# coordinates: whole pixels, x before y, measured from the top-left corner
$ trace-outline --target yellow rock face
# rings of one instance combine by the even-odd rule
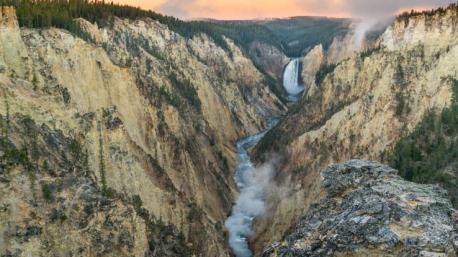
[[[315,76],[322,66],[326,63],[324,51],[322,45],[318,45],[311,50],[304,58],[303,61],[302,72],[301,74],[307,93],[313,94],[313,90],[317,90],[315,80]],[[307,92],[311,90],[312,92]]]
[[[239,138],[258,131],[264,127],[264,118],[269,115],[279,115],[281,104],[263,83],[262,75],[234,44],[228,40],[230,49],[225,51],[204,35],[188,39],[181,37],[163,25],[149,19],[134,21],[116,19],[112,28],[100,28],[83,20],[78,20],[94,40],[88,43],[60,29],[19,29],[13,9],[3,8],[0,17],[0,86],[9,105],[0,105],[0,114],[10,113],[27,115],[36,122],[61,131],[67,136],[78,139],[88,154],[88,164],[98,184],[106,179],[106,186],[129,198],[139,196],[148,212],[166,224],[172,224],[183,233],[191,250],[204,256],[228,256],[223,230],[223,223],[229,212],[236,193],[233,178],[235,163],[234,143]],[[136,235],[138,242],[137,256],[142,256],[146,238],[140,228]],[[31,254],[43,242],[30,242],[26,247]],[[75,237],[72,242],[87,239]],[[57,239],[60,235],[58,231],[53,231]]]

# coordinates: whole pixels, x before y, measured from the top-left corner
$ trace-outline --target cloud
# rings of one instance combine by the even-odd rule
[[[243,19],[273,17],[283,17],[303,15],[309,15],[332,16],[361,18],[373,17],[377,18],[389,16],[402,10],[408,10],[412,8],[418,8],[422,9],[448,5],[449,4],[455,2],[455,0],[281,0],[283,1],[275,0],[116,0],[120,3],[139,6],[182,18],[202,18],[204,17],[222,19]]]
[[[411,8],[432,8],[449,4],[455,2],[454,0],[359,0],[285,0],[281,1],[275,0],[252,0],[248,1],[244,0],[167,0],[157,9],[168,14],[186,18],[193,17],[206,17],[226,19],[274,17],[280,17],[301,15],[347,16],[360,18],[371,17],[379,18],[392,15],[401,10],[407,10]]]
[[[145,9],[157,10],[158,8],[169,0],[113,0],[113,2],[124,4],[137,7],[141,7]],[[110,1],[105,1],[108,2],[112,2]]]
[[[241,19],[267,17],[284,17],[303,14],[302,8],[297,4],[296,0],[286,0],[282,1],[274,0],[265,0],[261,1],[255,0],[202,0],[169,0],[156,10],[171,15],[177,15],[182,18],[202,18],[233,19]]]
[[[454,0],[392,0],[347,0],[345,9],[348,9],[348,13],[353,17],[357,17],[366,18],[370,17],[379,18],[383,18],[394,14],[402,10],[408,10],[413,8],[418,9],[427,9],[434,8],[440,6],[444,6],[454,2],[456,1]]]
[[[182,18],[188,18],[193,15],[192,12],[192,7],[196,5],[198,1],[194,0],[169,0],[164,3],[158,7],[158,11],[159,11],[166,14],[171,15]]]

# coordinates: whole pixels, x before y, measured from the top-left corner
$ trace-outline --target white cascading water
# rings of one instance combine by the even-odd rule
[[[251,161],[247,150],[257,144],[262,138],[279,120],[273,118],[269,123],[268,129],[260,133],[240,140],[236,144],[238,156],[238,162],[235,175],[235,180],[239,190],[240,194],[232,210],[231,216],[226,220],[225,224],[229,233],[229,244],[233,251],[236,257],[251,257],[252,253],[248,244],[248,239],[251,235],[252,231],[252,223],[254,218],[265,213],[265,208],[264,195],[265,191],[269,185],[273,174],[273,167],[269,164],[262,165],[261,167],[255,168]]]
[[[284,71],[283,78],[283,85],[286,91],[290,97],[294,99],[297,95],[304,91],[304,86],[299,83],[300,73],[300,64],[301,58],[296,58],[291,60],[289,64],[286,67]]]

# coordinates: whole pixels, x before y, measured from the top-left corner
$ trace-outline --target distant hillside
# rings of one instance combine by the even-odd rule
[[[345,34],[349,28],[350,20],[319,17],[295,17],[287,19],[280,19],[257,21],[217,21],[211,20],[186,22],[173,17],[162,15],[158,13],[124,5],[110,4],[99,1],[71,0],[60,1],[52,0],[40,0],[36,1],[28,0],[21,1],[13,0],[0,0],[0,5],[5,6],[10,5],[16,7],[20,25],[26,27],[57,27],[66,29],[87,40],[87,36],[80,29],[73,19],[81,17],[104,26],[110,26],[113,16],[132,19],[149,18],[161,22],[184,37],[191,37],[200,33],[205,33],[212,37],[215,42],[223,48],[229,49],[222,37],[224,35],[232,39],[246,50],[253,41],[259,41],[276,47],[284,52],[288,56],[299,56],[303,51],[321,42],[327,48],[335,36]]]
[[[331,44],[334,37],[344,35],[348,32],[351,20],[347,19],[340,19],[320,17],[295,17],[288,19],[279,19],[262,22],[259,24],[264,26],[274,33],[276,36],[282,43],[285,49],[285,53],[289,56],[298,56],[302,55],[303,51],[320,43],[326,48]]]
[[[320,43],[326,48],[331,44],[334,37],[344,35],[348,32],[351,22],[349,19],[342,19],[322,17],[293,17],[285,19],[255,20],[247,21],[207,21],[210,22],[219,23],[221,27],[225,27],[225,32],[232,38],[237,41],[242,41],[246,44],[255,39],[278,47],[279,46],[287,56],[292,57],[301,56],[304,51]],[[243,37],[243,29],[249,29],[249,34]],[[266,38],[270,34],[270,38]]]

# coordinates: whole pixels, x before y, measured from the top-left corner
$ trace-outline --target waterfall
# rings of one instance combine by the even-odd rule
[[[289,96],[293,98],[299,94],[303,91],[304,91],[304,86],[299,83],[300,79],[300,66],[301,58],[295,58],[287,65],[284,71],[283,78],[283,85],[285,89]]]

